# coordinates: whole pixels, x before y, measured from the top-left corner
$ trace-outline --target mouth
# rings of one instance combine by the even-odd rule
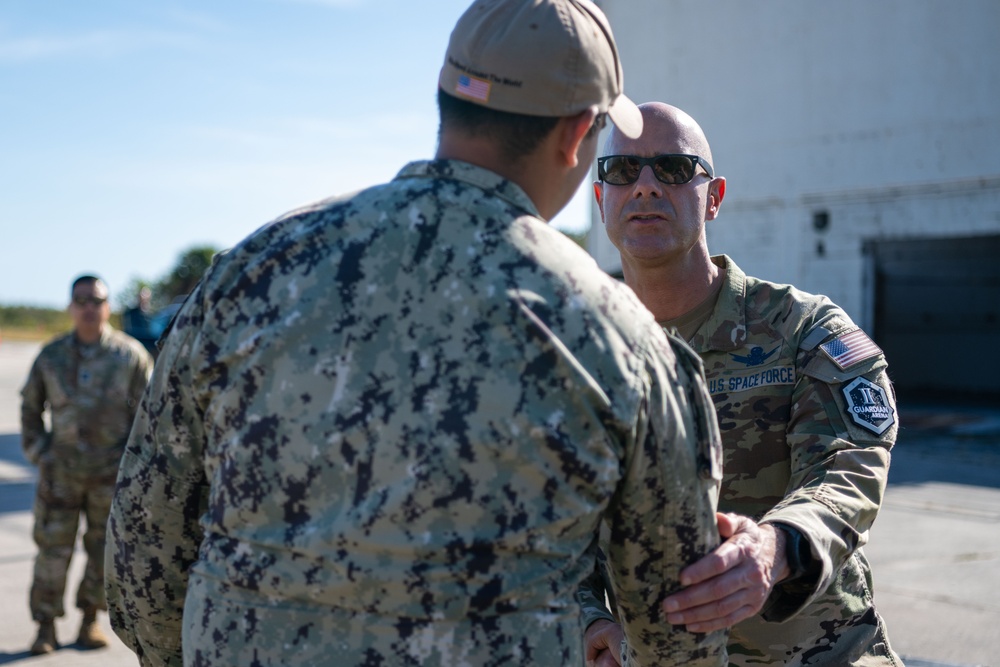
[[[666,221],[666,219],[663,215],[656,213],[636,213],[628,215],[628,221],[641,223],[644,222],[651,222]]]

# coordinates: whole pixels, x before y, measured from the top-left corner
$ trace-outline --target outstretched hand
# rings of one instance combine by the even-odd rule
[[[692,632],[704,633],[727,628],[758,613],[769,596],[774,585],[790,574],[785,556],[785,532],[770,524],[758,524],[749,518],[732,514],[717,513],[717,518],[720,536],[723,541],[716,550],[681,571],[682,590],[666,598],[662,605],[667,621],[673,625],[682,625]]]

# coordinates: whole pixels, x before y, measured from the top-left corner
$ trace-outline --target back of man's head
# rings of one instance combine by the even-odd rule
[[[608,116],[627,136],[639,136],[643,122],[637,107],[623,93],[623,74],[614,38],[605,16],[590,0],[477,0],[465,11],[453,30],[439,78],[439,101],[442,130],[456,128],[470,135],[494,138],[509,137],[505,152],[526,153],[555,126],[557,118],[574,116],[591,107]]]
[[[450,95],[439,89],[437,98],[440,116],[440,126],[439,133],[446,128],[457,130],[470,137],[486,139],[496,146],[505,160],[509,162],[514,162],[533,153],[540,144],[557,125],[558,117],[552,116],[535,116],[501,111],[471,102],[456,96]]]

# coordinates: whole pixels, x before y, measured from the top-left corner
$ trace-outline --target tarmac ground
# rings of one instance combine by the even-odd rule
[[[899,404],[902,429],[893,453],[889,482],[881,511],[864,549],[874,569],[876,605],[887,624],[891,643],[908,667],[1000,667],[1000,549],[1000,405],[963,405],[952,402]],[[19,429],[20,390],[39,345],[10,341],[0,344],[0,602],[0,665],[120,667],[138,665],[135,656],[114,636],[104,614],[99,617],[113,644],[106,649],[86,650],[74,644],[82,613],[72,607],[73,594],[82,574],[84,554],[80,545],[73,557],[67,591],[67,616],[57,622],[57,633],[64,647],[49,656],[31,656],[28,651],[37,630],[29,615],[27,600],[35,549],[31,536],[35,471],[21,455]]]

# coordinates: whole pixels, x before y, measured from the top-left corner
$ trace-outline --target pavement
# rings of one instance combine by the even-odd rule
[[[88,650],[74,644],[83,614],[73,605],[76,587],[82,577],[85,555],[80,542],[72,559],[67,586],[66,616],[56,621],[57,637],[63,645],[61,649],[47,656],[31,656],[28,650],[34,639],[37,626],[32,622],[28,606],[28,594],[36,548],[31,536],[33,523],[31,510],[33,502],[36,472],[21,455],[19,414],[20,406],[20,391],[32,362],[41,347],[37,344],[8,341],[0,342],[0,665],[22,665],[26,667],[133,667],[139,663],[134,655],[113,633],[105,613],[98,617],[112,644],[106,649]]]
[[[891,643],[909,667],[1000,667],[1000,574],[1000,405],[970,405],[955,401],[928,403],[900,402],[901,431],[894,453],[884,504],[865,548],[875,576],[874,602],[887,623]],[[82,573],[83,550],[79,545],[72,561],[67,598],[67,616],[57,622],[57,634],[66,645],[50,656],[30,657],[28,650],[36,632],[26,605],[35,550],[31,537],[31,512],[36,474],[21,456],[19,433],[19,391],[39,345],[8,341],[0,344],[0,602],[0,665],[125,667],[138,664],[136,658],[113,634],[104,614],[100,619],[113,644],[106,649],[88,650],[73,644],[79,627],[81,612],[72,608],[72,593]]]

